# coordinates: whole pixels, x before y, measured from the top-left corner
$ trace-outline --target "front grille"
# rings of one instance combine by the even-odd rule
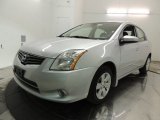
[[[45,58],[40,56],[29,54],[31,53],[27,53],[23,51],[19,51],[18,53],[18,57],[22,64],[25,65],[33,65],[31,64],[35,65],[39,65],[43,63],[42,62],[46,59]]]

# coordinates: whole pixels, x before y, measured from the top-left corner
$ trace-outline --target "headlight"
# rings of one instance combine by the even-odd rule
[[[51,67],[50,70],[60,70],[65,71],[74,70],[76,65],[76,64],[82,55],[86,52],[88,51],[85,50],[69,50],[59,55],[54,62]]]

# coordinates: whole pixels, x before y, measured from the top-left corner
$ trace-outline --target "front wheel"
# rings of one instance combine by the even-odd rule
[[[87,99],[91,102],[95,104],[97,104],[103,102],[106,98],[111,86],[111,82],[113,77],[112,76],[112,71],[109,69],[111,68],[103,67],[99,69],[96,73],[93,79],[90,89]]]
[[[151,57],[148,57],[145,64],[142,68],[139,69],[141,75],[142,74],[147,74],[148,71],[150,66],[151,61]]]

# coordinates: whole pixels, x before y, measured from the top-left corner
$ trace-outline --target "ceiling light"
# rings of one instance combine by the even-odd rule
[[[127,14],[127,9],[123,8],[110,8],[107,10],[107,14]]]
[[[146,15],[150,14],[150,10],[148,9],[128,9],[128,14],[139,14]]]
[[[33,0],[36,2],[40,2],[42,0]]]
[[[134,8],[129,9],[123,8],[111,8],[107,9],[107,14],[117,14],[115,15],[124,14],[129,14],[142,15],[146,15],[150,14],[150,10],[148,9],[138,8],[136,8],[132,9]]]

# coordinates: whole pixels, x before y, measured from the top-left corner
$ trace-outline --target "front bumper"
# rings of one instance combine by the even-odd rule
[[[15,73],[14,78],[14,79],[18,85],[26,91],[36,96],[47,100],[61,102],[65,103],[69,103],[74,102],[87,97],[89,91],[90,85],[97,68],[93,67],[86,68],[78,70],[70,71],[50,71],[49,68],[53,61],[53,59],[46,58],[44,62],[39,66],[40,65],[22,65],[17,57],[16,57],[14,61],[14,65],[19,67],[25,70],[24,78],[32,82],[36,83],[38,91],[33,89],[27,85],[22,82],[23,80],[24,79],[20,79]]]

